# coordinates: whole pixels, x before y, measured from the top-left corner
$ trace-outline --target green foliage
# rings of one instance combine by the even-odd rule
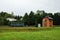
[[[17,19],[18,23],[19,21],[22,22],[22,16],[16,16],[13,18]]]
[[[60,13],[55,13],[53,17],[54,19],[54,25],[60,25]]]
[[[35,23],[35,16],[33,11],[31,11],[29,15],[29,24],[27,25],[34,25]]]
[[[36,26],[36,28],[38,24],[41,24],[42,26],[42,20],[45,16],[49,16],[53,18],[53,24],[56,25],[60,25],[60,13],[58,12],[59,13],[54,13],[54,15],[51,13],[47,13],[43,10],[37,10],[36,13],[32,11],[29,12],[31,13],[25,13],[25,15],[23,16],[18,16],[20,15],[16,16],[12,14],[15,14],[13,12],[10,14],[6,12],[0,12],[0,25],[8,25],[8,23],[9,21],[5,19],[8,18],[13,18],[17,19],[17,22],[22,22],[26,25],[24,26],[28,25],[26,26]],[[28,14],[29,14],[29,15],[28,16]]]
[[[28,25],[28,13],[25,13],[25,14],[22,21],[23,21],[25,25]]]
[[[37,10],[36,14],[32,11],[30,11],[29,16],[26,12],[23,18],[23,21],[25,25],[32,26],[36,26],[37,28],[38,23],[42,24],[42,19],[45,15],[46,17],[47,12],[46,14],[45,11],[43,11]]]

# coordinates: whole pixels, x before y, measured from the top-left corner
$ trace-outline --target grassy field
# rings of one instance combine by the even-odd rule
[[[17,27],[10,28],[12,27],[8,28],[10,27],[5,28],[1,27],[0,30],[0,40],[60,40],[60,27],[56,28],[57,27],[53,28],[35,28],[37,27],[29,28],[30,27],[26,28],[24,27],[22,28],[18,28],[20,27],[16,28]],[[23,31],[22,32],[22,30],[23,30]],[[25,31],[24,32],[24,30],[25,30]]]

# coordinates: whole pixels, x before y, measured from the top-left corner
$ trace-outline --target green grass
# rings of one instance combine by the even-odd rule
[[[8,31],[8,29],[7,30],[5,29],[4,28],[2,29],[0,28],[0,31],[2,31],[3,30],[4,31],[5,30],[5,32],[0,32],[0,40],[60,40],[60,28],[57,28],[55,27],[55,28],[47,28],[47,29],[45,28],[45,29],[44,28],[32,28],[32,30],[31,30],[31,28],[27,28],[27,29],[30,29],[31,31],[28,30],[28,31],[22,31],[20,30],[21,28],[17,28],[16,30],[13,28],[15,31],[11,30],[11,28],[9,30],[11,30],[11,31]],[[34,29],[35,31],[32,31]],[[40,29],[39,31],[38,29]],[[20,31],[18,31],[19,29]],[[22,28],[23,29],[23,28]],[[4,30],[3,29],[4,29]],[[24,29],[25,30],[25,29]],[[43,30],[44,29],[44,30]],[[17,31],[16,30],[17,30]],[[37,30],[37,31],[36,31]],[[7,32],[8,31],[8,32]]]

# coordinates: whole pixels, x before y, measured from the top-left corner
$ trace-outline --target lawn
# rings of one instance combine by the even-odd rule
[[[29,31],[19,31],[17,30],[17,31],[14,31],[10,29],[9,30],[11,30],[11,31],[8,31],[8,29],[7,30],[5,29],[3,30],[4,32],[0,32],[0,40],[60,40],[60,28],[56,28],[56,27],[55,28],[47,28],[47,29],[46,28],[45,29],[43,28],[42,29],[40,28],[40,30],[38,30],[38,28],[37,29],[35,28],[32,29],[32,30]],[[36,29],[35,31],[32,31],[33,29]],[[1,29],[0,31],[2,31],[2,29],[0,28]],[[44,29],[44,30],[43,29]],[[4,30],[5,30],[5,31]],[[37,31],[36,30],[37,30]],[[7,32],[8,31],[8,32]]]

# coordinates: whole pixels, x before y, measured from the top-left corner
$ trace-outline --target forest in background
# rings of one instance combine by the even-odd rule
[[[8,25],[9,21],[5,19],[8,18],[12,18],[17,19],[17,22],[21,22],[24,23],[25,27],[26,25],[29,26],[37,26],[39,22],[42,26],[42,19],[46,16],[52,17],[53,19],[53,24],[56,25],[60,25],[60,12],[57,12],[53,14],[54,13],[48,13],[43,10],[37,10],[36,13],[32,11],[29,12],[31,13],[25,13],[24,16],[21,16],[17,15],[19,16],[14,15],[13,11],[11,14],[10,14],[6,12],[0,12],[0,26],[4,25]]]

